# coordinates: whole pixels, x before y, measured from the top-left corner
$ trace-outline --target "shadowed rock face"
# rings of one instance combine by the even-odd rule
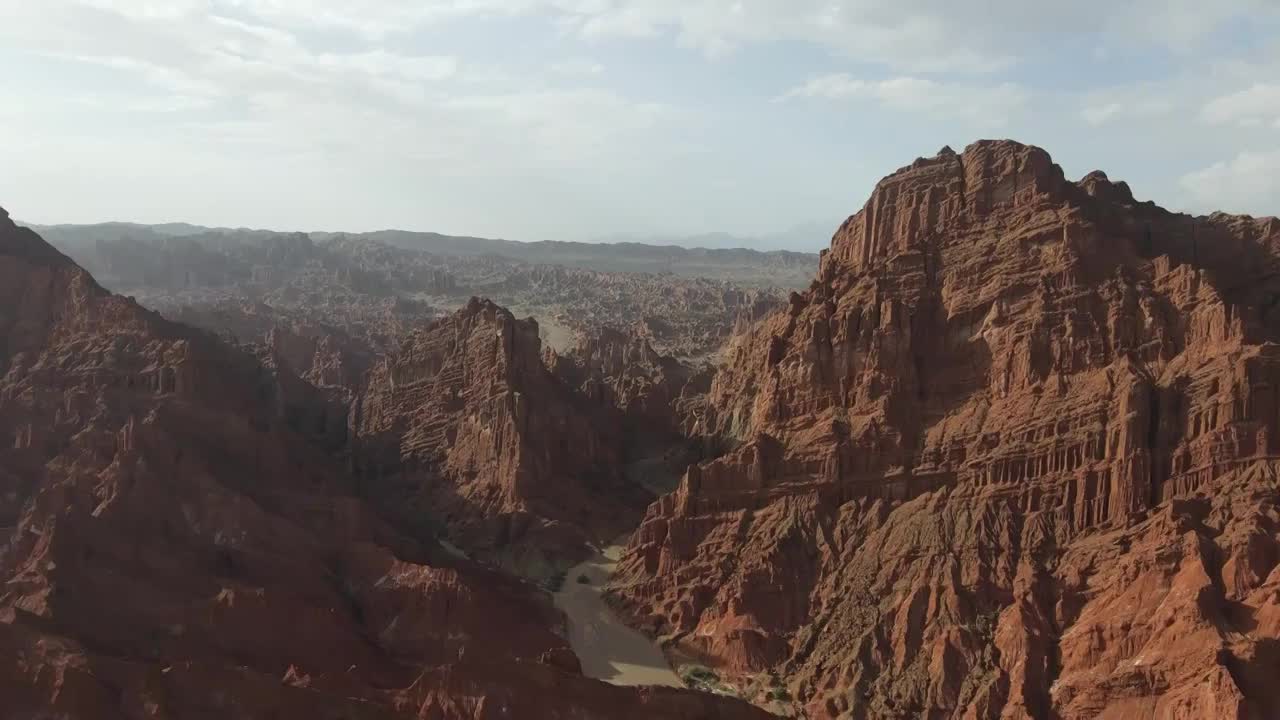
[[[1195,219],[1134,200],[1127,186],[1096,172],[1073,184],[1043,150],[1007,141],[985,141],[916,162],[881,181],[864,208],[839,228],[812,287],[731,345],[709,396],[707,426],[739,447],[727,456],[688,470],[678,490],[651,506],[618,569],[613,592],[634,621],[729,674],[781,673],[811,717],[1268,717],[1277,713],[1276,691],[1256,679],[1280,673],[1275,624],[1278,554],[1273,457],[1280,455],[1280,221],[1217,214]]]
[[[202,332],[172,323],[100,288],[87,273],[0,212],[0,615],[0,717],[140,718],[502,718],[747,718],[765,715],[742,703],[675,689],[620,689],[584,678],[562,632],[563,617],[530,585],[444,553],[428,536],[387,525],[360,499],[364,489],[330,453],[316,416],[332,406],[315,387],[291,375],[287,363],[267,364]],[[493,363],[509,363],[512,336],[497,337],[499,311],[487,308]],[[470,409],[511,408],[495,393]],[[283,336],[273,357],[291,355]]]
[[[695,366],[656,352],[646,336],[635,330],[625,333],[607,327],[583,339],[566,353],[544,352],[544,361],[556,376],[602,407],[613,407],[622,412],[628,433],[658,434],[675,437],[700,435],[700,431],[692,427],[701,398],[708,392],[714,366]]]
[[[490,301],[473,299],[464,309],[413,334],[374,368],[352,411],[358,472],[369,492],[393,512],[398,508],[412,516],[436,518],[445,525],[454,541],[467,551],[534,577],[565,568],[590,555],[588,544],[603,545],[633,527],[652,495],[622,478],[622,438],[617,411],[592,404],[554,376],[543,363],[537,323],[518,319]]]

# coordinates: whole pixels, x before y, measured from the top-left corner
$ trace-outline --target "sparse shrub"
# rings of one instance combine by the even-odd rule
[[[715,672],[708,668],[701,666],[690,666],[684,670],[685,680],[700,684],[709,684],[719,682],[719,677]]]

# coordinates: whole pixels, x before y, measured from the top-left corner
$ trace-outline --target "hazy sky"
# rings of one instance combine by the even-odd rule
[[[613,234],[775,233],[800,224],[829,228],[858,209],[879,177],[948,143],[957,149],[979,137],[1011,137],[1046,147],[1073,178],[1097,168],[1130,182],[1138,196],[1178,209],[1280,214],[1280,0],[562,0],[0,0],[0,205],[31,222],[174,221],[283,229],[415,229],[526,239],[584,239]]]

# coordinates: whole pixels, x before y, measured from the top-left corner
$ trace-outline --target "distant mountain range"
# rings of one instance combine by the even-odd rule
[[[629,243],[690,248],[725,249],[748,249],[766,252],[780,250],[815,253],[829,246],[833,230],[838,226],[840,219],[827,223],[808,223],[796,226],[785,231],[752,236],[743,236],[722,232],[717,232],[689,235],[648,235],[629,233],[617,233],[597,238],[595,242],[611,244]]]
[[[672,234],[612,233],[583,242],[539,241],[520,241],[448,235],[430,232],[387,230],[359,233],[346,233],[319,231],[307,233],[317,240],[342,234],[366,237],[377,236],[403,238],[416,244],[435,246],[431,251],[441,251],[445,246],[454,247],[459,240],[471,247],[466,252],[474,252],[475,247],[507,249],[513,243],[518,246],[538,246],[553,243],[571,245],[642,245],[691,249],[728,250],[740,249],[768,252],[816,253],[829,245],[832,232],[840,221],[801,224],[784,231],[748,236],[719,232],[684,235]],[[106,235],[135,235],[142,230],[175,237],[191,236],[212,232],[263,235],[278,234],[282,231],[203,226],[179,222],[152,224],[125,222],[107,222],[90,224],[53,224],[19,223],[40,231],[57,233],[58,229],[91,227]]]
[[[211,228],[183,223],[151,225],[114,222],[91,225],[27,225],[40,232],[50,243],[72,254],[95,243],[125,239],[158,240],[167,237],[216,239],[218,243],[260,241],[268,238],[305,235],[317,243],[346,237],[364,239],[396,247],[444,256],[465,257],[495,256],[538,265],[555,265],[611,272],[649,272],[713,278],[731,278],[791,288],[807,284],[817,266],[817,253],[750,248],[747,244],[761,245],[770,241],[747,239],[721,233],[680,238],[634,238],[622,235],[598,242],[537,241],[529,242],[395,230],[354,233],[315,232],[289,233],[265,230]]]

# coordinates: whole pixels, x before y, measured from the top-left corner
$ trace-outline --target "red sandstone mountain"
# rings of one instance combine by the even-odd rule
[[[566,568],[589,554],[590,545],[603,545],[632,528],[652,495],[626,480],[621,473],[621,432],[618,416],[578,395],[543,365],[537,323],[518,319],[492,302],[473,299],[465,308],[407,337],[399,348],[375,367],[351,411],[358,473],[370,493],[389,509],[442,520],[454,542],[471,554],[535,577]]]
[[[1217,215],[1192,219],[1133,199],[1128,187],[1097,172],[1071,183],[1043,150],[1014,143],[986,141],[917,161],[881,181],[865,207],[840,227],[810,289],[731,346],[710,394],[708,426],[739,448],[718,460],[689,469],[678,490],[651,506],[613,580],[615,598],[637,623],[740,681],[767,671],[787,680],[796,711],[814,718],[1255,718],[1280,716],[1280,694],[1269,680],[1280,674],[1280,540],[1276,458],[1280,453],[1280,220]]]
[[[508,718],[744,718],[765,716],[741,702],[678,690],[618,688],[582,677],[563,637],[563,617],[532,586],[444,553],[429,537],[390,526],[365,506],[363,488],[325,448],[327,403],[314,386],[204,333],[178,325],[104,290],[85,271],[0,213],[0,477],[0,718],[428,718],[434,720]],[[511,361],[498,310],[482,307],[474,340],[478,367]],[[485,395],[491,404],[454,396],[466,408],[518,424],[521,395]],[[518,440],[522,427],[493,425],[458,430],[458,444],[488,432]],[[398,368],[412,367],[404,357],[382,369],[386,380],[410,384]],[[477,451],[509,446],[475,439]],[[481,383],[465,389],[473,395],[496,387]],[[513,469],[518,488],[523,466]]]

